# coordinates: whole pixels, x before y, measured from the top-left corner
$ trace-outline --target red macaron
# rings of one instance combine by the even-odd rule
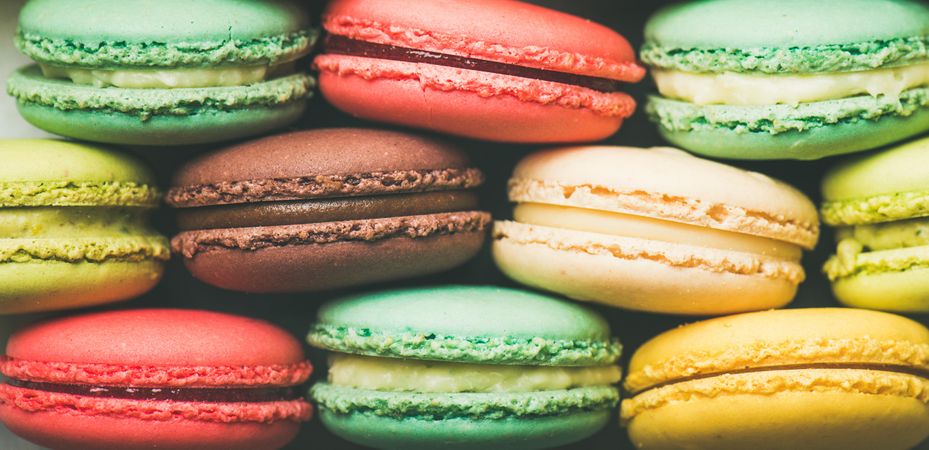
[[[0,370],[7,379],[0,387],[0,420],[15,433],[42,446],[58,449],[271,449],[281,448],[294,438],[302,421],[309,420],[313,407],[302,398],[299,386],[306,381],[312,369],[299,342],[282,329],[262,321],[212,312],[184,310],[133,310],[89,314],[39,323],[11,336]]]
[[[325,12],[323,24],[328,34],[323,52],[314,62],[320,73],[320,89],[327,100],[338,108],[362,118],[439,131],[461,136],[504,142],[539,143],[596,141],[614,134],[636,107],[633,98],[620,91],[624,83],[636,82],[644,78],[645,69],[636,62],[634,50],[625,38],[608,28],[574,16],[522,2],[503,0],[334,0]]]

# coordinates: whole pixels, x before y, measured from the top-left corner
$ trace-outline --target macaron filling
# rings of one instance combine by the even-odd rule
[[[666,97],[702,105],[715,104],[750,106],[812,102],[843,98],[861,95],[897,97],[905,90],[929,85],[929,63],[924,62],[905,66],[848,72],[799,74],[760,74],[731,72],[713,73],[699,73],[662,69],[654,69],[652,73],[660,93]]]
[[[24,389],[89,397],[135,400],[225,403],[256,402],[269,402],[288,401],[300,399],[302,394],[297,387],[263,387],[231,388],[211,387],[207,388],[139,387],[53,383],[8,379],[6,385]]]
[[[800,246],[786,242],[758,236],[697,226],[683,223],[608,211],[535,203],[519,203],[514,210],[514,221],[521,223],[588,232],[689,245],[697,245],[710,248],[755,254],[792,261],[799,262],[802,256],[802,250]]]
[[[419,49],[407,48],[356,40],[337,35],[329,35],[324,42],[324,51],[328,54],[335,54],[422,64],[428,64],[497,74],[572,85],[606,93],[620,92],[624,81],[614,79],[594,77],[570,73],[504,63],[452,54],[448,54]]]
[[[244,86],[262,82],[274,77],[290,75],[297,71],[293,63],[282,63],[277,65],[240,66],[197,68],[161,68],[117,69],[113,70],[39,64],[42,74],[48,78],[70,79],[74,84],[89,85],[100,88],[111,87],[138,89],[166,89]]]
[[[481,364],[368,357],[335,353],[330,356],[329,383],[333,385],[381,391],[453,393],[504,392],[508,393],[559,390],[583,387],[611,385],[619,382],[621,375],[619,366],[542,366]]]

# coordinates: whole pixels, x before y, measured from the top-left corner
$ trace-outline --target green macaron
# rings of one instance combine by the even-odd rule
[[[831,170],[824,179],[822,215],[825,223],[837,227],[837,252],[825,265],[824,270],[833,284],[833,290],[838,299],[849,306],[902,312],[929,312],[929,139],[923,139],[880,152],[851,159]]]
[[[651,96],[646,110],[667,140],[691,151],[713,157],[740,159],[813,159],[876,148],[929,130],[929,7],[913,0],[780,0],[697,0],[664,8],[648,21],[641,57],[651,67],[660,95]]]
[[[158,0],[29,0],[20,13],[16,43],[21,52],[38,63],[15,72],[8,82],[7,92],[17,100],[21,115],[39,128],[64,136],[99,142],[138,145],[188,145],[236,139],[288,125],[301,117],[316,82],[304,72],[298,60],[309,53],[317,35],[299,3],[288,0]]]
[[[622,347],[611,336],[607,322],[594,312],[579,305],[530,292],[490,287],[447,286],[363,294],[324,304],[307,338],[311,345],[331,351],[328,381],[318,383],[310,390],[324,425],[337,435],[356,443],[382,449],[474,449],[489,448],[536,449],[559,446],[588,437],[606,424],[620,396],[615,385],[621,375],[617,362]]]
[[[168,242],[147,225],[147,216],[159,203],[159,194],[151,174],[139,163],[133,159],[105,149],[61,141],[47,140],[0,140],[0,213],[0,313],[19,313],[73,308],[129,299],[148,291],[159,281],[169,255]]]

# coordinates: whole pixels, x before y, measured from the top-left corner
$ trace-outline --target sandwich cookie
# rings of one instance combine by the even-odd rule
[[[825,223],[837,228],[837,253],[824,265],[824,271],[832,282],[833,292],[842,303],[855,307],[905,312],[929,312],[929,206],[929,139],[922,139],[905,145],[845,161],[828,172],[823,181],[823,195],[822,216]]]
[[[14,72],[7,86],[25,120],[46,131],[78,139],[110,143],[158,146],[185,145],[224,141],[257,134],[292,123],[302,115],[316,81],[298,69],[297,60],[308,54],[317,36],[300,4],[289,0],[158,0],[29,0],[21,11],[15,45],[38,64]]]
[[[701,155],[737,159],[812,159],[876,148],[929,130],[929,8],[921,2],[906,0],[822,0],[813,2],[802,0],[702,0],[673,5],[656,13],[646,24],[646,39],[640,58],[651,67],[660,95],[651,97],[646,110],[668,141]]]
[[[742,450],[746,449],[773,450],[803,449],[832,450],[913,449],[929,435],[929,329],[911,320],[886,313],[849,309],[798,309],[735,315],[692,324],[661,334],[639,348],[633,356],[624,386],[632,396],[621,403],[621,418],[636,449]]]
[[[320,73],[320,89],[325,98],[336,107],[358,117],[400,125],[429,129],[461,136],[496,141],[530,143],[596,141],[614,134],[636,107],[633,98],[621,91],[626,83],[636,83],[644,77],[644,69],[636,63],[634,50],[623,37],[606,27],[570,15],[518,1],[482,0],[473,1],[439,0],[336,0],[329,4],[322,23],[328,33],[322,54],[313,63]]]
[[[281,448],[295,437],[302,421],[309,420],[312,410],[296,387],[306,381],[312,371],[298,340],[272,324],[256,320],[212,312],[188,310],[128,310],[75,316],[41,323],[19,331],[10,338],[0,369],[6,380],[0,387],[0,420],[14,433],[37,444],[54,449],[95,449],[248,450]]]
[[[759,174],[691,156],[679,150],[666,148],[643,149],[620,147],[567,147],[537,152],[520,161],[509,183],[509,199],[517,204],[512,221],[497,221],[493,231],[493,256],[499,268],[512,279],[530,286],[560,293],[572,298],[636,310],[687,315],[716,315],[780,307],[790,302],[805,275],[800,263],[802,249],[812,249],[818,240],[819,224],[816,208],[806,196],[788,185]]]
[[[0,157],[4,162],[0,167],[0,314],[21,313],[76,308],[130,299],[148,291],[159,282],[170,254],[168,242],[147,223],[150,213],[158,207],[161,197],[152,174],[139,161],[107,149],[81,144],[52,140],[0,140]]]
[[[171,243],[195,277],[221,288],[249,292],[291,292],[324,290],[437,273],[461,265],[479,252],[490,224],[490,214],[478,210],[478,201],[473,189],[483,183],[483,175],[460,150],[443,141],[395,132],[364,129],[327,129],[286,134],[248,142],[197,159],[180,170],[166,199],[176,209],[182,231]]]
[[[532,293],[502,288],[450,286],[364,294],[336,301],[322,307],[307,339],[311,345],[331,351],[328,381],[317,383],[309,392],[318,405],[322,422],[330,431],[350,441],[379,449],[425,450],[439,448],[470,450],[489,448],[535,449],[557,447],[591,436],[608,422],[612,405],[618,404],[618,392],[620,344],[610,336],[609,326],[598,314],[575,304]]]

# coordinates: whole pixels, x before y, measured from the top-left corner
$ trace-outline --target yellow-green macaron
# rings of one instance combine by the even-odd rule
[[[837,253],[825,264],[824,271],[832,282],[835,295],[843,303],[849,306],[903,312],[929,312],[929,139],[922,139],[904,145],[851,159],[838,165],[825,176],[822,186],[824,201],[821,209],[824,223],[837,227]]]
[[[698,158],[679,150],[667,148],[591,147],[566,147],[531,154],[518,164],[509,183],[509,199],[517,204],[512,221],[497,222],[493,232],[493,255],[499,268],[511,278],[529,286],[557,292],[577,300],[592,301],[629,309],[674,314],[711,315],[777,308],[790,302],[805,275],[800,263],[802,249],[811,249],[818,240],[819,223],[815,206],[804,194],[785,184],[760,174]]]
[[[643,450],[777,450],[800,449],[835,450],[911,450],[929,434],[929,330],[914,321],[888,313],[851,309],[797,309],[753,313],[719,318],[684,326],[657,336],[637,350],[631,360],[625,388],[631,395],[621,405],[621,417],[636,448]]]

